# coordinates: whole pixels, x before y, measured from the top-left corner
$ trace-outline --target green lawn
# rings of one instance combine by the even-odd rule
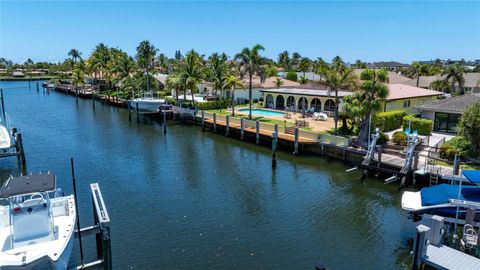
[[[279,124],[277,125],[282,126],[286,123],[287,126],[294,126],[294,122],[289,121],[285,121],[273,119],[262,117],[252,117],[253,122],[254,121],[258,120],[260,122],[274,124]],[[208,110],[205,112],[214,113],[215,113],[222,116],[231,115],[231,111],[226,109],[218,110]],[[236,113],[235,117],[246,119],[248,119],[248,115],[246,114],[240,114]],[[311,130],[311,128],[306,128],[306,130]]]
[[[460,167],[460,169],[471,170],[480,170],[480,166],[471,165],[467,164],[461,164]],[[434,165],[439,165],[447,167],[453,168],[453,163],[449,163],[442,161],[438,160],[434,160],[432,161]]]

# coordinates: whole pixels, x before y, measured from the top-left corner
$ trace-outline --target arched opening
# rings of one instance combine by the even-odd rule
[[[329,111],[334,112],[335,110],[335,101],[330,99],[329,99],[327,100],[326,101],[324,107],[324,111]]]
[[[305,110],[308,110],[308,102],[306,98],[305,97],[301,97],[298,101],[298,109],[301,110],[303,109],[303,106],[305,106]]]
[[[314,98],[311,103],[311,108],[313,107],[315,112],[320,112],[321,110],[321,102],[318,98]]]
[[[293,96],[289,96],[287,99],[286,104],[287,108],[292,109],[296,108],[295,107],[295,98]]]
[[[282,95],[278,95],[276,98],[276,109],[281,109],[282,111],[285,107],[285,101],[283,96]]]
[[[268,94],[265,99],[265,107],[267,108],[271,108],[273,109],[274,107],[273,96],[270,94]]]

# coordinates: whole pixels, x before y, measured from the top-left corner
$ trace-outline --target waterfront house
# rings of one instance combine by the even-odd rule
[[[465,109],[471,104],[480,99],[480,93],[472,93],[449,98],[445,99],[436,100],[436,101],[416,106],[415,107],[421,114],[421,118],[428,119],[434,121],[434,131],[440,132],[453,133],[457,133],[456,127],[459,120]]]
[[[335,109],[335,92],[329,92],[326,87],[322,89],[283,88],[277,89],[262,89],[259,91],[263,94],[264,102],[264,107],[275,109],[289,109],[295,111],[301,110],[304,103],[307,108],[312,108],[318,112],[333,112]],[[438,99],[443,93],[435,91],[402,84],[388,84],[389,94],[385,102],[382,107],[384,111],[389,111],[401,109],[405,110],[410,113],[416,113],[414,106],[424,104]],[[343,98],[348,95],[352,95],[354,92],[340,91],[338,93],[340,103],[339,108],[341,111]]]
[[[480,73],[476,72],[472,72],[468,73],[464,73],[463,78],[464,76],[465,82],[463,87],[459,89],[458,86],[455,86],[455,91],[472,92],[476,93],[480,92],[480,86],[478,83],[480,79]],[[446,76],[436,75],[434,76],[421,76],[419,79],[419,83],[418,87],[425,88],[430,88],[431,83],[438,80],[444,80]],[[414,86],[416,86],[417,81],[415,78],[410,80],[402,83]]]
[[[25,76],[24,72],[20,71],[21,70],[17,70],[13,72],[12,75],[14,77],[23,77]]]

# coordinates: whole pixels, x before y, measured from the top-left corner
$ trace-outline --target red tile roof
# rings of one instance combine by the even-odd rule
[[[443,94],[442,92],[431,90],[426,89],[399,83],[394,83],[396,84],[388,84],[389,92],[389,94],[387,98],[387,101],[412,98],[421,97],[434,96],[438,96]]]

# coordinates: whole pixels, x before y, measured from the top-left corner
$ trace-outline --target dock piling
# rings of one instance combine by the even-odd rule
[[[6,119],[5,107],[4,102],[4,97],[3,90],[4,89],[0,88],[1,99],[2,113],[3,119]]]
[[[92,100],[92,107],[95,112],[95,92],[92,92],[92,96],[91,94]],[[128,102],[129,112],[129,117],[130,115],[130,107]]]
[[[15,136],[16,146],[16,150],[19,155],[18,156],[19,160],[24,167],[26,164],[26,160],[23,146],[23,142],[22,135],[19,133],[15,132]]]
[[[213,131],[215,134],[216,130],[216,113],[213,113]]]
[[[294,150],[293,154],[295,155],[299,154],[299,131],[298,127],[295,127],[294,140]]]
[[[229,121],[229,117],[227,114],[226,119],[226,132],[225,136],[229,136],[229,127],[230,129]]]
[[[259,122],[257,119],[255,123],[256,131],[256,144],[259,144],[260,140],[260,131]]]
[[[244,138],[244,120],[242,117],[240,120],[240,139],[243,140]]]
[[[39,92],[39,84],[37,81],[36,86],[36,91]]]
[[[377,152],[378,158],[377,163],[377,167],[380,167],[382,162],[382,147],[381,145],[377,145]]]
[[[205,129],[205,121],[204,110],[202,110],[201,113],[201,119],[202,117],[201,121],[202,131],[206,130]]]
[[[278,132],[274,131],[272,134],[272,168],[276,168],[276,152],[278,137]]]
[[[167,126],[166,117],[166,113],[164,110],[163,115],[163,120],[164,124],[163,122],[164,129],[163,130],[165,135],[167,132]]]
[[[139,122],[139,106],[137,101],[136,106],[136,118],[138,124]]]
[[[412,268],[413,270],[417,270],[421,269],[422,259],[426,252],[426,248],[428,244],[427,241],[427,234],[429,233],[430,229],[430,228],[424,225],[418,225],[416,228],[415,239],[414,237],[413,263]]]
[[[274,127],[274,133],[275,131],[278,135],[278,124],[275,124]]]

